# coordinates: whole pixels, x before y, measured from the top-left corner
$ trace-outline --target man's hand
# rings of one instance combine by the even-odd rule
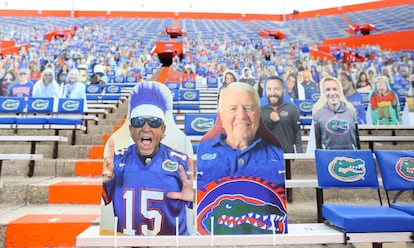
[[[172,199],[177,199],[185,201],[192,202],[194,201],[194,192],[193,188],[194,176],[194,167],[193,160],[189,157],[188,164],[188,175],[187,177],[187,173],[182,165],[179,165],[178,169],[182,182],[182,188],[181,192],[171,192],[167,194],[167,198],[168,197]]]
[[[274,111],[272,111],[270,115],[270,119],[274,122],[278,122],[280,120],[280,116],[279,116],[278,112]]]
[[[114,142],[111,138],[108,142],[109,142],[108,153],[107,157],[104,158],[103,178],[103,180],[104,184],[107,181],[111,180],[114,176],[114,171],[113,173],[114,165]]]

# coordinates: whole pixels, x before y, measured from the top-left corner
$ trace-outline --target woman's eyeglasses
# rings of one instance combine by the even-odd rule
[[[146,122],[152,128],[158,128],[163,124],[163,120],[161,118],[155,117],[146,118],[142,117],[136,117],[131,119],[131,125],[135,128],[142,128],[145,124]]]

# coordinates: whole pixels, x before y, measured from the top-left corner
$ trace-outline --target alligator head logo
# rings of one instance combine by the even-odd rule
[[[193,88],[195,87],[194,83],[195,84],[194,82],[188,81],[184,83],[184,87],[186,88],[190,88],[188,89]]]
[[[328,168],[330,175],[340,181],[348,182],[352,182],[357,181],[363,178],[366,172],[365,161],[361,159],[356,159],[344,157],[337,157],[329,163]]]
[[[62,104],[62,108],[66,111],[76,111],[80,106],[80,102],[78,101],[71,100],[67,100]]]
[[[88,91],[91,93],[99,93],[99,87],[96,85],[91,85],[89,86],[88,87]]]
[[[414,158],[412,157],[403,157],[401,158],[400,158],[396,165],[396,170],[398,174],[399,175],[403,178],[410,181],[414,181]]]
[[[198,132],[203,132],[203,133],[208,131],[213,127],[214,123],[215,120],[211,118],[200,117],[196,117],[191,123],[191,128]]]
[[[107,91],[109,93],[118,93],[119,91],[119,86],[117,86],[111,85],[113,86],[108,86]]]
[[[198,201],[197,216],[197,230],[201,235],[220,234],[226,235],[249,234],[263,234],[282,233],[287,233],[287,215],[285,199],[285,190],[284,185],[279,184],[258,178],[248,177],[237,178],[232,176],[231,178],[222,178],[217,181],[213,181],[205,186],[198,189],[197,194]]]
[[[214,228],[214,234],[235,234],[239,233],[262,234],[272,234],[275,227],[275,233],[280,233],[284,231],[284,220],[287,218],[285,213],[277,206],[262,202],[253,198],[248,198],[240,195],[232,197],[224,196],[218,199],[214,202],[210,212],[202,219],[202,225],[211,232],[211,228]]]
[[[191,100],[195,100],[197,96],[197,93],[194,91],[188,91],[184,92],[182,96],[184,100],[191,101]]]
[[[49,107],[50,102],[47,100],[41,99],[37,99],[32,102],[31,107],[35,110],[40,111],[48,109]]]
[[[19,108],[20,104],[20,101],[13,99],[6,99],[2,104],[2,108],[7,111],[15,111]]]
[[[326,126],[326,130],[331,133],[336,134],[344,134],[348,132],[349,128],[349,122],[345,120],[331,119],[327,121]]]
[[[304,101],[299,104],[299,109],[303,112],[311,112],[313,107],[313,103],[311,102]]]

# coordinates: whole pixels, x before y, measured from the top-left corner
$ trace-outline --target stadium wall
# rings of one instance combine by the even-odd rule
[[[152,12],[150,11],[126,11],[116,10],[116,6],[110,10],[97,10],[105,8],[101,6],[94,8],[91,2],[97,3],[94,0],[82,1],[82,3],[90,3],[85,6],[72,6],[69,1],[52,1],[49,6],[50,0],[38,0],[39,6],[36,10],[30,9],[27,5],[17,8],[11,4],[6,6],[7,1],[4,2],[5,7],[0,5],[0,16],[26,16],[47,17],[51,16],[60,17],[69,17],[73,15],[75,17],[99,17],[112,18],[119,17],[132,18],[136,17],[143,18],[168,18],[181,19],[185,18],[196,19],[230,19],[253,20],[260,20],[281,21],[284,19],[282,14],[259,14],[251,13],[247,14],[233,13],[211,13],[167,11]],[[352,47],[369,44],[378,44],[384,49],[398,50],[405,49],[414,49],[414,42],[412,42],[414,31],[406,31],[381,34],[373,34],[366,36],[361,36],[324,41],[324,44],[334,45],[344,43]],[[335,8],[330,8],[293,14],[293,13],[286,15],[286,19],[314,18],[321,15],[332,15],[337,14],[341,15],[346,12],[353,12],[363,10],[373,9],[414,3],[414,0],[384,0]],[[139,9],[137,4],[145,2],[131,2],[131,10]],[[257,0],[258,5],[265,4],[267,0]],[[16,0],[11,3],[23,2],[28,0]],[[103,0],[98,3],[107,3],[112,0]],[[225,5],[222,9],[229,9]],[[269,5],[269,9],[275,6]],[[47,8],[44,3],[48,3]],[[164,0],[156,0],[159,2]],[[123,0],[117,0],[122,2]]]
[[[91,0],[78,1],[72,0],[63,1],[45,0],[39,0],[35,1],[27,0],[16,0],[12,1],[4,1],[0,6],[0,16],[35,16],[46,17],[50,16],[63,17],[69,17],[73,15],[75,17],[110,17],[173,18],[212,19],[235,19],[250,20],[254,19],[261,20],[283,20],[283,13],[285,7],[281,6],[284,1],[264,0],[257,0],[241,4],[239,0],[226,0],[225,4],[220,0],[196,1],[197,5],[189,4],[192,0],[178,2],[177,6],[170,4],[174,1],[159,0],[141,1],[118,0],[115,5],[112,0],[103,0],[99,1]],[[367,9],[372,9],[403,4],[413,3],[413,0],[383,0],[366,3],[340,7],[301,12],[294,14],[290,10],[290,13],[286,13],[287,19],[293,19],[306,18],[324,15],[341,14],[345,12],[350,12]],[[292,9],[289,5],[286,9]],[[296,8],[300,10],[300,5]]]

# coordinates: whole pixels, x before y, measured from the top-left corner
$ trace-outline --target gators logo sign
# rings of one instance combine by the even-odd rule
[[[65,100],[67,101],[63,102],[62,107],[64,110],[70,112],[78,110],[80,107],[80,103],[79,101],[69,100]]]
[[[112,86],[107,86],[107,93],[118,93],[120,92],[120,88],[119,86],[111,85]]]
[[[241,234],[272,234],[274,229],[274,233],[287,233],[287,215],[285,197],[285,188],[281,186],[259,178],[246,177],[223,178],[208,184],[197,192],[198,205],[197,212],[197,230],[200,235],[221,234],[228,235]]]
[[[3,101],[2,105],[2,109],[5,111],[14,111],[18,110],[20,105],[20,101],[12,99],[5,99],[7,100]]]
[[[204,133],[208,131],[213,127],[215,120],[211,118],[200,117],[196,117],[191,123],[191,128],[198,132],[202,132]]]
[[[45,110],[49,108],[50,101],[49,101],[42,99],[37,99],[32,102],[31,107],[35,110],[40,111]]]
[[[328,168],[330,175],[340,181],[348,182],[352,182],[357,181],[363,178],[366,172],[365,161],[361,159],[356,159],[344,157],[337,157],[329,163]]]
[[[313,106],[314,102],[310,102],[305,101],[301,102],[300,101],[298,108],[299,106],[300,111],[302,112],[311,113]]]
[[[414,158],[412,157],[403,157],[399,159],[395,167],[396,171],[398,175],[406,180],[414,182]]]
[[[183,92],[182,96],[183,100],[189,101],[194,100],[197,98],[197,92],[195,91],[186,91],[184,92]]]
[[[195,88],[195,82],[189,81],[188,81],[184,83],[183,87],[186,88],[191,89]]]
[[[88,88],[88,92],[91,93],[100,93],[100,87],[96,85],[89,85]]]
[[[326,123],[326,130],[331,133],[339,135],[347,133],[349,130],[349,124],[347,120],[331,119],[329,119]]]

